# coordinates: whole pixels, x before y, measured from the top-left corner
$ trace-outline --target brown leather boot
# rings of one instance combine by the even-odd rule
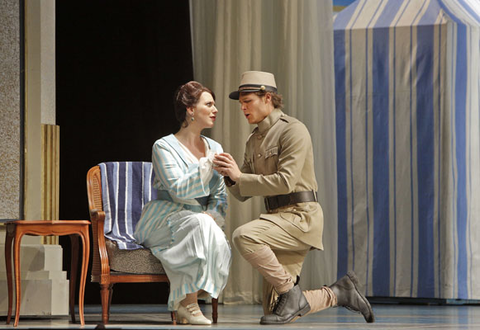
[[[337,306],[342,306],[352,311],[361,313],[365,317],[366,322],[370,323],[374,322],[374,316],[373,311],[368,301],[365,297],[358,289],[358,280],[354,272],[350,270],[346,275],[330,286],[337,298]]]

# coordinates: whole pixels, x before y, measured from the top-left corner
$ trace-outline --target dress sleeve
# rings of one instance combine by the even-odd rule
[[[171,147],[163,145],[160,143],[155,143],[153,147],[152,158],[155,174],[159,180],[155,187],[157,189],[166,190],[174,197],[184,200],[193,199],[206,196],[210,194],[210,188],[208,183],[204,183],[200,174],[200,168],[199,164],[189,164],[188,168],[185,172],[178,163],[177,159],[171,152],[175,152]]]
[[[214,219],[218,225],[223,229],[225,222],[226,211],[228,206],[227,198],[227,194],[225,184],[222,176],[215,172],[213,175],[212,180],[211,194],[210,194],[209,198],[206,212],[210,214]]]
[[[206,212],[210,214],[221,228],[224,228],[226,212],[228,205],[227,198],[227,194],[225,184],[221,175],[213,169],[213,161],[215,154],[223,152],[221,146],[217,146],[217,151],[210,150],[206,158],[208,161],[203,161],[203,172],[207,173],[206,167],[208,166],[209,169],[208,174],[203,174],[204,180],[209,177],[210,192]],[[202,158],[200,162],[202,164]]]

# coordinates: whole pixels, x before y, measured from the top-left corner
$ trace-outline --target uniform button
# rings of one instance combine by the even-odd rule
[[[257,156],[260,158],[262,155],[259,153]]]
[[[263,135],[259,135],[258,134],[257,139],[259,139],[259,140],[263,138]]]

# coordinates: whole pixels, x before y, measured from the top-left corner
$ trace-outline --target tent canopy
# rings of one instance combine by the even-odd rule
[[[357,29],[402,27],[421,26],[428,26],[442,24],[449,21],[469,26],[479,27],[480,22],[480,12],[478,0],[469,1],[449,0],[432,0],[428,1],[418,0],[414,1],[400,0],[375,0],[369,1],[361,0],[357,0],[338,14],[335,19],[334,26],[334,30],[346,30]]]
[[[479,50],[480,2],[475,0],[358,0],[334,17],[338,207],[338,273],[354,269],[363,281],[367,295],[374,296],[471,299],[480,299],[480,283],[473,281],[474,274],[480,272],[480,246],[476,239],[480,234],[480,162],[479,95],[480,57]]]

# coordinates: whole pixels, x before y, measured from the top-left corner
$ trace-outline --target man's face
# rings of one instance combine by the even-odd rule
[[[273,108],[271,101],[271,96],[268,92],[264,97],[260,97],[254,93],[241,93],[239,99],[241,105],[241,109],[243,112],[249,124],[257,124],[262,121],[272,112]]]

